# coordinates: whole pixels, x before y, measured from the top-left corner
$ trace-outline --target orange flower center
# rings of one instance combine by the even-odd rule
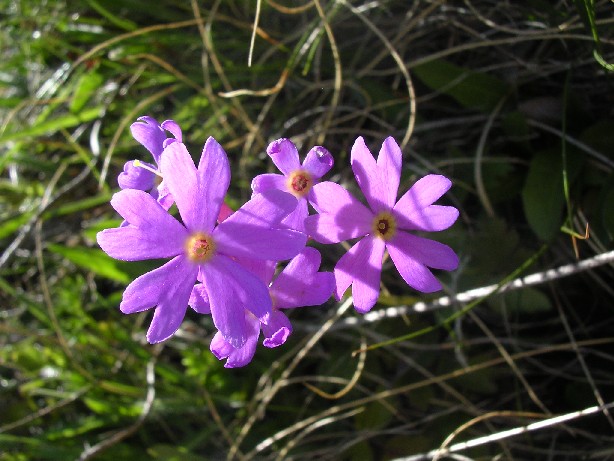
[[[186,253],[188,257],[192,262],[203,263],[211,259],[215,252],[215,244],[211,236],[199,232],[192,235],[186,240],[185,247]]]
[[[392,215],[388,212],[380,212],[374,219],[372,224],[373,234],[378,237],[386,241],[391,239],[395,235],[397,226],[396,221]]]
[[[296,170],[290,174],[287,181],[287,185],[288,191],[298,198],[301,198],[308,194],[309,191],[313,185],[313,179],[309,173],[303,170]]]

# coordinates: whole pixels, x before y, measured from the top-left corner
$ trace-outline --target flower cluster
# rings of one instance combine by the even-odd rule
[[[412,230],[439,231],[453,224],[459,213],[454,207],[432,205],[452,184],[444,176],[430,175],[420,180],[395,203],[401,174],[401,150],[391,137],[386,139],[376,162],[361,137],[352,148],[352,169],[368,204],[364,205],[338,184],[319,181],[333,167],[333,156],[320,145],[311,149],[301,165],[296,147],[286,138],[270,143],[267,152],[282,174],[262,174],[253,179],[251,199],[234,212],[223,203],[230,183],[230,166],[226,153],[213,137],[208,138],[197,166],[182,141],[182,132],[176,122],[168,120],[160,124],[151,117],[142,117],[130,127],[133,137],[152,153],[154,163],[129,161],[118,179],[121,190],[112,197],[111,204],[124,220],[120,227],[102,230],[97,237],[100,247],[113,258],[129,261],[170,258],[164,265],[137,278],[125,290],[120,306],[122,313],[134,313],[154,308],[154,314],[147,335],[149,343],[163,342],[177,332],[189,305],[196,313],[210,315],[217,331],[209,348],[218,359],[226,359],[225,367],[240,367],[252,361],[261,331],[265,348],[283,345],[293,328],[284,310],[304,306],[316,306],[325,303],[333,293],[339,300],[352,284],[355,308],[360,312],[371,310],[378,298],[382,261],[386,249],[404,280],[413,288],[427,293],[442,287],[428,268],[453,270],[459,262],[453,251],[443,244],[410,234]],[[315,248],[305,246],[309,236],[321,243],[334,243],[353,238],[362,237],[337,263],[333,273],[320,271],[321,255]],[[175,203],[180,221],[168,212]],[[277,276],[276,269],[280,261],[289,261]],[[319,213],[309,216],[308,203]]]

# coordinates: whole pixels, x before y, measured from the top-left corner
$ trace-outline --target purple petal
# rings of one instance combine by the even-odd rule
[[[210,347],[211,352],[220,360],[226,358],[228,359],[224,366],[226,368],[233,368],[245,366],[251,361],[255,353],[258,338],[260,333],[259,322],[253,316],[249,316],[246,320],[248,331],[248,336],[244,345],[239,348],[235,348],[224,339],[223,335],[219,332],[215,335],[211,342]]]
[[[387,137],[384,141],[378,155],[377,163],[380,182],[384,189],[384,194],[381,198],[388,209],[392,208],[396,201],[399,185],[401,172],[402,158],[402,153],[396,141],[391,137]]]
[[[365,143],[363,137],[358,137],[351,150],[351,165],[357,182],[373,212],[377,213],[383,210],[389,210],[394,203],[388,205],[388,186],[381,181],[380,168]]]
[[[179,328],[184,318],[187,307],[187,298],[189,298],[189,286],[186,291],[174,300],[167,300],[163,303],[160,303],[155,310],[151,323],[146,335],[147,340],[151,344],[159,343],[171,337]]]
[[[123,313],[128,314],[142,311],[157,306],[147,337],[150,343],[160,342],[170,337],[179,327],[184,317],[189,297],[197,275],[197,266],[191,264],[182,256],[178,256],[159,268],[140,276],[129,285],[124,292],[120,308]]]
[[[440,175],[428,175],[418,180],[399,200],[393,208],[394,213],[401,221],[401,227],[411,228],[412,223],[421,224],[425,222],[421,217],[423,210],[431,205],[450,189],[452,184],[450,180],[444,176]]]
[[[306,233],[304,222],[306,217],[308,216],[308,209],[307,200],[303,198],[298,199],[297,205],[294,211],[290,213],[287,217],[282,220],[282,224],[283,224],[289,228],[303,233]]]
[[[274,301],[274,306],[279,309],[293,308],[305,306],[314,306],[322,304],[329,299],[335,287],[334,275],[329,272],[318,272],[321,261],[320,253],[314,248],[306,247],[294,258],[288,264],[273,282],[269,290]]]
[[[168,211],[174,203],[174,200],[169,190],[164,181],[162,181],[157,188],[158,196],[156,200],[164,209]]]
[[[419,230],[432,232],[444,230],[452,226],[459,216],[459,212],[456,208],[449,206],[431,205],[407,215],[401,215],[396,208],[392,211],[395,217],[399,228],[409,230]]]
[[[269,144],[267,148],[267,152],[278,169],[286,176],[296,170],[301,168],[299,160],[299,155],[296,146],[289,139],[281,138]]]
[[[134,124],[138,124],[138,123],[142,124],[149,125],[152,127],[158,127],[159,125],[156,119],[150,116],[146,115],[136,118],[139,122],[135,122]]]
[[[388,251],[397,269],[407,284],[418,291],[429,293],[441,290],[441,284],[426,266],[453,271],[458,265],[458,258],[450,248],[438,242],[418,237],[401,231],[396,234],[387,244]]]
[[[285,343],[288,337],[292,331],[292,327],[290,322],[286,315],[281,312],[274,309],[270,318],[268,325],[262,325],[262,330],[265,337],[263,344],[265,347],[272,348],[277,347]]]
[[[458,257],[452,249],[448,246],[439,242],[410,234],[406,232],[399,231],[391,240],[387,242],[388,246],[393,246],[399,251],[408,256],[429,267],[448,271],[455,270],[458,266],[459,261]]]
[[[200,314],[211,314],[211,310],[205,286],[202,284],[196,284],[193,288],[190,295],[188,303],[191,308],[196,312]]]
[[[171,133],[178,142],[182,142],[182,131],[179,125],[173,120],[166,120],[160,125],[163,129]]]
[[[307,217],[304,222],[306,232],[320,243],[335,243],[352,238],[366,235],[372,231],[371,227],[374,216],[372,212],[357,200],[346,190],[341,186],[335,183],[326,181],[315,185],[310,192],[310,202],[320,214]]]
[[[121,189],[136,189],[145,191],[149,191],[154,187],[156,175],[150,171],[140,167],[134,166],[134,161],[129,161],[124,164],[123,172],[118,175],[118,184]],[[154,170],[158,169],[155,166],[145,162],[141,162],[146,166]]]
[[[218,222],[222,222],[226,220],[228,217],[234,213],[234,210],[224,203],[222,203],[219,214],[218,215],[218,219],[217,217]]]
[[[275,273],[276,265],[275,261],[260,260],[251,258],[246,258],[236,258],[236,260],[242,267],[246,269],[257,277],[267,286],[271,283],[272,280]]]
[[[339,300],[351,283],[352,293],[355,309],[361,313],[368,312],[375,304],[379,296],[381,275],[382,261],[385,248],[385,243],[381,238],[366,236],[352,247],[337,263],[334,270],[336,282],[336,295]]]
[[[255,177],[252,182],[251,186],[254,193],[261,193],[268,190],[275,189],[283,191],[288,192],[287,183],[286,185],[287,179],[285,176],[278,174],[262,174]]]
[[[226,340],[235,348],[241,348],[248,339],[249,331],[245,318],[245,309],[250,310],[262,323],[267,323],[272,306],[267,287],[254,275],[227,257],[217,254],[213,259],[202,266],[201,271],[209,299],[214,324]]]
[[[441,289],[441,285],[428,268],[408,255],[405,254],[392,245],[388,245],[388,249],[390,256],[402,277],[408,285],[416,290],[427,293],[435,292]]]
[[[221,147],[213,138],[209,138],[205,144],[198,170],[196,168],[184,144],[177,142],[171,144],[165,149],[161,159],[161,168],[164,180],[174,199],[186,227],[192,231],[211,232],[214,226],[230,180],[230,171],[227,157]]]
[[[207,211],[203,219],[203,226],[207,229],[215,225],[223,203],[230,181],[230,167],[228,158],[223,148],[213,137],[209,137],[206,142],[202,152],[198,167],[199,177],[199,184],[203,191],[203,195],[196,195],[198,203]]]
[[[133,138],[150,151],[156,163],[159,163],[160,157],[163,150],[163,143],[167,136],[156,120],[154,118],[147,116],[143,116],[138,119],[139,121],[132,124],[130,128]]]
[[[177,256],[162,266],[139,277],[129,284],[124,292],[120,306],[120,310],[125,314],[130,314],[143,311],[151,308],[159,304],[161,300],[172,299],[171,292],[181,291],[181,287],[184,283],[191,288],[196,280],[197,267],[189,264],[183,256]]]
[[[223,222],[219,224],[212,234],[220,252],[229,256],[271,260],[277,261],[293,258],[304,246],[308,237],[305,234],[288,229],[278,229],[273,227],[280,225],[281,219],[289,214],[296,206],[297,201],[294,197],[287,193],[275,190],[271,190],[261,194],[257,194]]]
[[[137,260],[172,257],[182,253],[184,244],[188,234],[186,229],[163,209],[150,195],[142,191],[127,189],[114,194],[111,204],[129,224],[118,228],[103,230],[97,234],[97,241],[101,248],[110,256],[116,259],[132,261]]]
[[[334,163],[334,159],[328,150],[320,146],[314,146],[308,153],[303,163],[303,168],[311,174],[314,180],[318,180],[328,172],[332,167]]]
[[[235,350],[224,338],[222,334],[218,331],[211,340],[210,345],[210,350],[215,356],[218,360],[222,360],[230,356],[231,353]]]

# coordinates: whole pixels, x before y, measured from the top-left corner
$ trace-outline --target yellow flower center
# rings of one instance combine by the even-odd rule
[[[396,221],[392,215],[388,212],[384,211],[375,216],[372,224],[373,234],[378,237],[386,241],[391,239],[395,235],[397,226]]]
[[[186,253],[188,257],[192,262],[203,263],[211,259],[215,252],[215,244],[211,236],[199,232],[192,235],[186,240],[185,247]]]
[[[303,170],[297,170],[292,172],[289,176],[287,180],[287,185],[288,191],[298,198],[301,198],[308,194],[309,191],[313,185],[313,179],[309,173]]]

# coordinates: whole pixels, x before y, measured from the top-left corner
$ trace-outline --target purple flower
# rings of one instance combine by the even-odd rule
[[[170,215],[152,196],[143,191],[128,189],[116,193],[110,203],[127,222],[127,226],[101,231],[97,237],[98,243],[106,253],[115,258],[129,261],[160,258],[173,258],[164,265],[139,277],[126,288],[120,306],[122,313],[135,313],[155,307],[153,319],[146,338],[152,343],[163,341],[173,335],[182,322],[196,280],[202,282],[202,295],[206,298],[216,327],[228,343],[237,348],[242,347],[251,335],[250,325],[245,321],[245,308],[264,324],[268,323],[272,308],[272,303],[266,285],[233,259],[244,257],[266,260],[287,260],[299,253],[306,243],[306,235],[293,230],[277,228],[282,220],[296,206],[296,200],[290,194],[274,191],[256,195],[242,207],[223,222],[215,226],[230,180],[230,171],[227,155],[215,139],[209,138],[206,143],[197,169],[184,144],[175,141],[166,147],[160,157],[161,172],[178,208],[183,224]]]
[[[368,312],[378,300],[383,256],[386,249],[406,284],[419,291],[432,292],[441,289],[441,285],[428,268],[454,270],[458,265],[458,258],[451,248],[443,244],[411,234],[406,231],[440,231],[452,226],[459,214],[455,207],[433,205],[451,186],[451,181],[442,175],[428,175],[418,180],[395,204],[400,180],[402,157],[401,150],[392,137],[388,137],[383,144],[376,162],[362,138],[358,137],[354,144],[351,153],[351,165],[356,179],[368,203],[368,207],[362,204],[340,185],[330,182],[317,184],[312,191],[311,203],[319,214],[308,217],[305,221],[306,230],[315,240],[324,243],[334,243],[363,236],[338,262],[334,270],[336,281],[336,296],[339,300],[351,284],[355,309],[362,313]]]
[[[334,276],[329,272],[318,272],[321,261],[320,253],[314,248],[306,247],[296,257],[292,259],[281,273],[272,281],[275,269],[275,262],[268,261],[264,262],[258,261],[244,262],[244,266],[249,266],[269,288],[269,295],[272,300],[273,308],[267,324],[262,323],[250,311],[245,311],[245,320],[249,327],[249,337],[243,346],[238,348],[229,343],[219,331],[211,341],[210,349],[219,360],[226,359],[225,368],[232,368],[244,366],[251,361],[254,355],[261,328],[264,335],[263,345],[270,348],[282,345],[293,330],[289,320],[281,310],[305,306],[314,306],[322,304],[328,300],[332,293],[335,285]]]
[[[163,181],[156,186],[156,177],[161,175],[159,169],[161,155],[165,147],[172,142],[182,142],[182,132],[178,124],[172,120],[167,120],[159,124],[153,117],[143,116],[130,126],[133,137],[152,153],[155,164],[135,160],[126,162],[123,171],[118,177],[118,183],[121,189],[136,189],[146,191],[151,191],[152,196],[167,210],[173,205],[173,199]],[[166,131],[170,132],[175,138],[168,138]]]
[[[267,148],[267,152],[277,167],[284,174],[263,174],[255,177],[252,183],[252,189],[256,194],[267,190],[276,189],[291,193],[298,199],[297,209],[282,221],[292,229],[305,232],[304,220],[308,215],[308,202],[312,197],[312,187],[319,182],[320,178],[332,168],[334,161],[329,151],[320,146],[312,147],[301,166],[298,151],[296,147],[290,140],[282,138],[272,142]]]

